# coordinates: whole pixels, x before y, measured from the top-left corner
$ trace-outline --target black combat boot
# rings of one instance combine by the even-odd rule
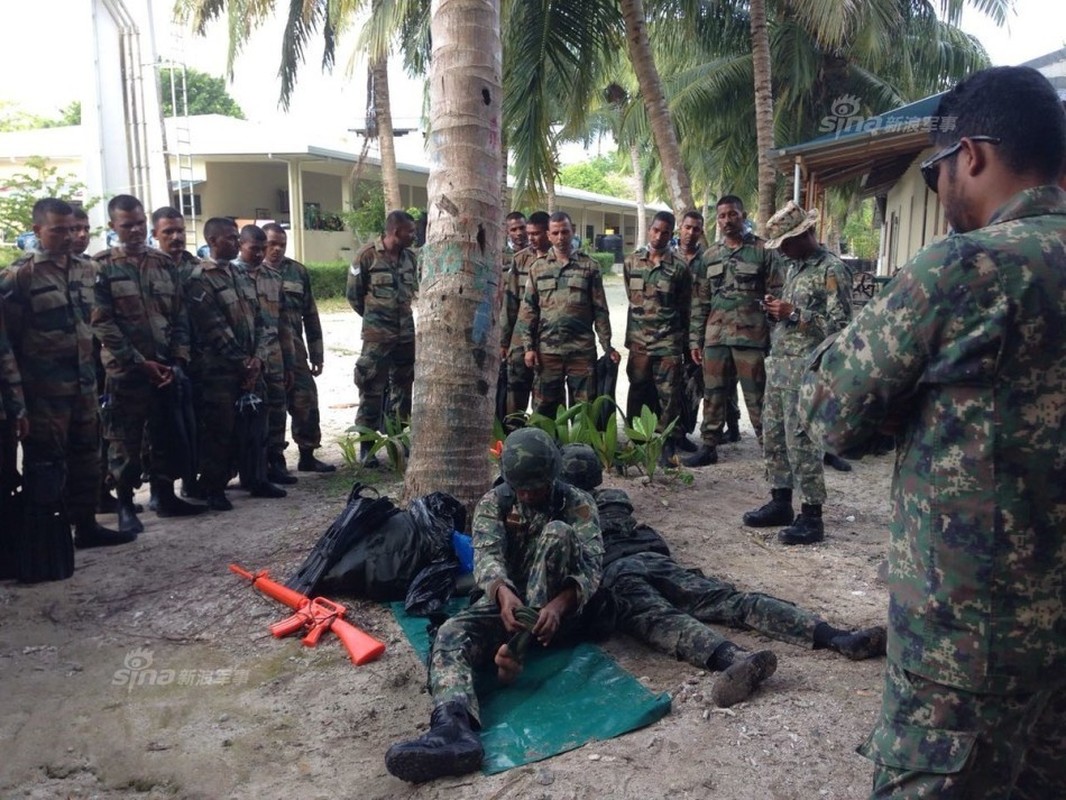
[[[743,515],[743,523],[748,526],[755,527],[767,527],[791,524],[794,518],[794,513],[792,507],[792,489],[772,489],[770,502],[753,511],[747,512]]]
[[[80,549],[127,544],[134,541],[138,537],[136,533],[117,531],[103,527],[96,522],[94,517],[91,513],[78,517],[74,522],[74,546]]]
[[[377,459],[376,454],[372,455],[371,450],[373,445],[369,442],[360,442],[360,453],[359,462],[364,468],[375,469],[381,467]]]
[[[814,649],[829,649],[839,653],[851,660],[863,660],[874,657],[885,655],[886,649],[887,632],[885,626],[877,626],[851,631],[834,628],[825,622],[819,622],[814,631]]]
[[[304,472],[331,473],[337,470],[335,466],[322,461],[314,457],[314,452],[313,448],[307,447],[299,447],[300,456],[297,467],[297,471]]]
[[[262,481],[262,482],[250,488],[249,492],[250,496],[256,498],[279,499],[287,496],[287,492],[279,487],[268,481]]]
[[[723,708],[729,707],[747,699],[758,686],[775,672],[777,667],[777,657],[771,650],[763,650],[752,653],[743,650],[728,642],[717,649],[711,668],[724,669],[723,673],[716,679],[711,691],[712,702],[718,707]]]
[[[704,443],[700,445],[694,454],[682,459],[682,465],[690,467],[699,467],[716,464],[718,460],[717,447],[714,445]]]
[[[162,518],[191,516],[199,514],[207,510],[206,506],[197,505],[185,502],[175,495],[172,482],[164,479],[154,479],[151,483],[151,489],[157,501],[156,510],[157,515]]]
[[[739,412],[736,416],[730,413],[727,420],[725,437],[725,441],[729,443],[736,443],[740,441],[741,437],[739,426]]]
[[[678,461],[675,446],[673,440],[668,440],[663,443],[661,452],[659,458],[659,467],[669,468],[678,466]]]
[[[233,506],[226,496],[223,490],[212,491],[208,489],[205,494],[207,508],[214,511],[229,511],[233,510]]]
[[[298,482],[297,478],[289,473],[283,453],[275,453],[268,454],[267,481],[275,484],[288,485],[294,484]]]
[[[691,440],[690,440],[686,434],[674,440],[676,450],[680,452],[691,453],[697,452],[699,446]]]
[[[119,533],[135,536],[144,530],[143,524],[137,516],[133,502],[133,488],[125,486],[119,486],[117,490],[118,502],[117,515],[118,513]]]
[[[801,507],[801,513],[790,526],[779,532],[778,539],[782,544],[790,545],[809,544],[820,542],[824,540],[824,530],[822,518],[822,505],[812,505],[804,503]]]
[[[823,464],[832,468],[837,471],[846,472],[852,471],[852,466],[847,460],[837,455],[826,452],[823,457]]]
[[[464,700],[452,700],[437,706],[432,712],[430,730],[418,738],[394,744],[388,750],[385,757],[386,768],[393,775],[409,782],[419,783],[450,775],[462,775],[476,770],[481,766],[484,752],[480,738],[474,730],[472,724],[476,724],[469,712],[469,707]]]

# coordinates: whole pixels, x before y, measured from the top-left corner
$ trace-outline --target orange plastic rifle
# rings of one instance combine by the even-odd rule
[[[347,609],[344,605],[321,597],[312,599],[271,579],[265,570],[254,573],[248,571],[235,564],[229,564],[230,571],[247,580],[263,594],[284,604],[295,611],[293,615],[269,627],[275,637],[287,636],[307,628],[307,634],[301,639],[305,646],[314,647],[327,629],[335,634],[341,641],[354,664],[363,665],[380,657],[385,652],[385,645],[344,619]]]

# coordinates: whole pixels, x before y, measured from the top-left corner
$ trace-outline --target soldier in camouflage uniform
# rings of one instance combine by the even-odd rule
[[[199,351],[191,366],[198,404],[197,410],[201,488],[210,508],[224,512],[234,508],[223,492],[234,471],[233,467],[239,444],[235,439],[236,403],[244,392],[254,391],[259,397],[265,396],[265,384],[262,377],[267,351],[256,290],[250,278],[230,263],[239,253],[238,232],[235,222],[224,218],[210,218],[203,228],[211,253],[193,271],[185,288],[190,323]],[[249,488],[255,497],[281,497],[285,491],[267,482]]]
[[[276,484],[295,484],[298,478],[289,474],[284,456],[287,415],[287,392],[293,386],[294,366],[294,349],[292,333],[284,307],[283,279],[279,271],[264,262],[267,239],[264,230],[254,225],[246,225],[241,230],[238,256],[233,265],[255,285],[262,324],[263,345],[266,351],[263,374],[266,386],[266,400],[268,412],[267,481]]]
[[[661,211],[656,214],[648,231],[648,245],[626,258],[622,269],[628,302],[625,345],[628,349],[627,374],[629,385],[626,414],[630,419],[638,417],[645,406],[659,414],[658,429],[660,433],[671,421],[675,423],[670,438],[664,444],[661,460],[666,465],[674,462],[676,450],[685,448],[685,432],[678,420],[681,412],[682,372],[692,290],[692,275],[686,263],[670,250],[676,220],[671,212]]]
[[[511,682],[521,669],[522,652],[512,652],[506,638],[525,631],[544,646],[579,627],[581,611],[600,583],[603,546],[595,504],[586,493],[558,480],[561,464],[560,452],[552,439],[540,429],[523,428],[508,435],[500,458],[504,482],[484,496],[475,510],[472,531],[475,554],[475,581],[484,595],[473,605],[446,621],[439,629],[430,657],[429,678],[434,705],[430,731],[422,737],[393,745],[385,756],[389,772],[408,781],[420,782],[451,774],[462,774],[479,768],[482,757],[481,743],[474,730],[480,726],[477,700],[473,685],[473,670],[495,661],[501,682]]]
[[[321,429],[317,389],[314,378],[322,374],[324,359],[324,349],[322,328],[311,285],[309,272],[303,264],[285,256],[287,241],[286,231],[277,223],[269,223],[262,228],[267,237],[265,263],[280,273],[283,287],[283,313],[290,331],[293,344],[293,381],[287,395],[287,409],[292,419],[291,426],[292,437],[298,448],[299,458],[297,469],[302,472],[330,473],[335,471],[336,467],[315,458],[314,451],[321,446]]]
[[[527,410],[534,379],[533,369],[525,365],[525,351],[521,339],[515,332],[522,297],[527,281],[530,266],[539,259],[547,255],[551,245],[547,238],[549,217],[546,212],[538,211],[531,214],[525,224],[527,247],[513,254],[510,261],[510,267],[504,275],[504,294],[501,318],[501,358],[506,362],[507,378],[507,415],[523,413]]]
[[[6,469],[15,467],[16,459],[7,457],[9,448],[15,448],[13,442],[24,439],[29,431],[29,421],[26,410],[21,378],[4,320],[2,303],[0,303],[0,425],[3,429],[0,433],[0,503],[16,479],[14,474],[7,474]]]
[[[611,347],[611,328],[608,307],[599,265],[580,250],[572,252],[573,224],[567,212],[556,212],[549,217],[549,236],[552,246],[551,251],[532,265],[522,299],[515,333],[522,342],[526,366],[535,371],[534,411],[553,418],[569,392],[570,404],[589,400],[595,369],[597,336],[603,349],[616,364],[620,359],[619,353]]]
[[[168,255],[176,266],[180,285],[185,287],[193,271],[202,260],[186,250],[186,229],[184,217],[178,209],[167,206],[155,210],[151,217],[153,233],[159,249]],[[195,354],[195,345],[191,349]]]
[[[666,542],[655,530],[636,521],[629,496],[620,489],[600,489],[602,470],[599,459],[589,445],[575,443],[562,448],[562,479],[591,494],[597,503],[604,542],[603,579],[585,614],[592,630],[606,634],[618,630],[634,636],[661,651],[705,669],[725,671],[712,690],[712,699],[722,708],[744,700],[777,666],[771,651],[752,654],[718,634],[707,623],[725,624],[741,629],[757,631],[772,638],[815,649],[830,649],[856,661],[884,654],[885,628],[881,626],[851,632],[833,627],[810,612],[785,601],[757,592],[738,592],[733,585],[680,565],[671,557]]]
[[[851,316],[850,274],[838,258],[818,245],[813,228],[820,216],[816,209],[808,213],[791,201],[768,221],[766,249],[779,249],[789,259],[780,298],[768,294],[763,298],[767,316],[776,321],[771,334],[771,351],[766,360],[767,386],[764,401],[763,436],[764,456],[772,494],[770,502],[743,515],[744,524],[755,527],[787,525],[778,535],[779,542],[790,545],[815,543],[823,540],[822,504],[826,498],[822,449],[809,438],[799,420],[798,390],[807,359],[826,337],[844,328]],[[792,503],[793,486],[798,486],[802,496],[801,514],[794,518]]]
[[[104,433],[109,445],[109,471],[117,489],[119,531],[137,533],[144,531],[133,505],[133,492],[141,484],[143,436],[147,427],[151,449],[150,477],[159,517],[191,516],[204,509],[184,502],[174,496],[173,485],[176,476],[169,460],[166,407],[161,393],[174,379],[174,369],[186,370],[189,359],[188,320],[175,266],[165,254],[147,246],[147,220],[141,201],[130,195],[117,195],[108,203],[109,225],[118,235],[119,244],[94,256],[99,266],[96,280],[92,316],[93,331],[102,348],[102,360],[107,373],[104,392],[110,400]]]
[[[136,534],[122,534],[99,526],[94,519],[99,477],[99,416],[90,321],[96,266],[93,261],[71,255],[73,210],[65,201],[46,197],[33,206],[33,228],[42,249],[24,256],[0,274],[0,296],[9,338],[23,386],[28,425],[23,442],[23,462],[28,503],[38,498],[50,507],[65,501],[67,518],[74,525],[76,546],[87,547],[131,542]]]
[[[762,437],[762,409],[766,378],[764,361],[769,343],[769,324],[760,304],[765,296],[774,261],[773,251],[764,248],[762,240],[744,232],[745,210],[740,198],[727,194],[716,205],[718,230],[722,238],[708,248],[695,268],[689,344],[692,361],[702,364],[705,390],[700,450],[684,463],[689,467],[717,463],[717,446],[722,442],[730,397],[735,397],[735,385],[739,379],[750,421],[758,438]]]
[[[1058,94],[1045,77],[1028,67],[1000,67],[976,73],[942,96],[935,120],[953,120],[954,126],[934,128],[933,147],[941,148],[921,166],[926,183],[939,197],[954,233],[919,252],[837,338],[821,347],[803,383],[805,418],[813,435],[837,452],[863,443],[884,430],[897,435],[888,573],[889,603],[888,662],[880,720],[860,752],[877,764],[871,798],[959,800],[1066,798],[1066,424],[1066,193],[1058,185],[1066,159],[1066,117]]]
[[[355,424],[374,430],[383,430],[383,415],[403,420],[410,419],[415,350],[412,306],[418,287],[418,270],[415,256],[410,248],[415,239],[415,223],[410,215],[402,211],[393,211],[387,216],[385,233],[381,238],[363,248],[356,256],[349,271],[346,292],[349,304],[362,318],[362,351],[354,369],[354,381],[361,394]],[[377,462],[370,454],[372,442],[361,442],[360,460],[366,466],[376,466]],[[386,385],[389,392],[389,409],[383,408]]]

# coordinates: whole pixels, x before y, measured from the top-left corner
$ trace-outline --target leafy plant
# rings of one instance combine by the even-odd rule
[[[653,478],[659,466],[659,462],[664,446],[676,424],[676,418],[660,432],[656,430],[659,422],[658,415],[651,411],[647,406],[643,406],[639,416],[630,418],[625,427],[625,432],[633,448],[622,454],[621,462],[626,466],[638,466],[649,478]]]
[[[366,426],[354,425],[347,429],[348,436],[341,443],[342,457],[349,466],[361,466],[357,444],[370,443],[369,457],[374,458],[383,448],[387,455],[391,469],[401,473],[405,470],[410,443],[410,425],[395,418],[387,416],[384,419],[385,432],[381,432]]]

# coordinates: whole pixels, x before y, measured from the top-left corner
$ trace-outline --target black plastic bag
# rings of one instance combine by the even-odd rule
[[[457,560],[453,557],[431,563],[422,569],[412,581],[405,598],[405,611],[410,615],[428,617],[436,613],[441,612],[448,600],[454,595],[456,587],[456,576],[459,565]]]

